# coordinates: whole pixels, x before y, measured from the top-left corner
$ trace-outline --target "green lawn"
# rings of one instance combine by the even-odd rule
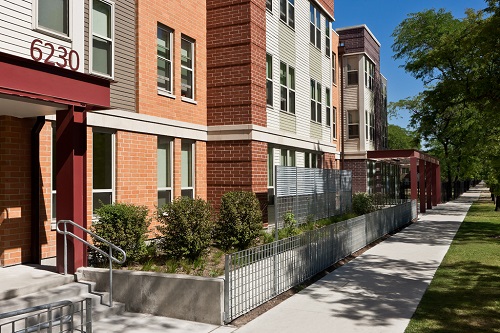
[[[500,212],[495,212],[493,202],[483,201],[473,204],[459,230],[450,248],[419,305],[405,333],[424,332],[444,332],[448,333],[459,332],[500,332]]]

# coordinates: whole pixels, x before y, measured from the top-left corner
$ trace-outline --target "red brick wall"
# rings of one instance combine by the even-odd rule
[[[207,0],[207,59],[208,125],[256,124],[262,126],[267,126],[266,101],[266,78],[265,74],[266,62],[265,0]]]
[[[206,9],[204,1],[192,0],[178,0],[170,1],[152,0],[150,1],[137,1],[137,8],[138,12],[137,19],[137,68],[138,78],[137,82],[138,112],[145,114],[203,125],[207,124],[206,105],[206,79],[207,75],[206,62]],[[162,96],[157,94],[157,26],[158,22],[174,30],[173,53],[173,85],[175,99]],[[181,33],[195,40],[195,98],[197,105],[192,104],[181,100],[181,66],[180,62],[181,46]]]
[[[220,205],[220,198],[225,192],[232,191],[251,191],[255,193],[261,202],[263,210],[267,201],[267,144],[263,142],[251,141],[217,141],[217,142],[207,142],[207,195],[208,199],[217,210]]]
[[[334,0],[318,0],[318,1],[323,7],[326,10],[333,16],[334,16]]]
[[[352,170],[352,193],[363,192],[367,192],[367,173],[366,160],[349,160],[345,159],[345,170]]]
[[[40,174],[41,178],[40,195],[40,231],[41,259],[56,256],[56,231],[51,231],[52,203],[52,197],[51,193],[52,187],[52,123],[46,120],[45,124],[40,133],[40,156]]]
[[[2,163],[0,169],[0,266],[6,266],[30,261],[31,221],[31,189],[30,158],[31,154],[30,133],[34,122],[29,119],[22,119],[6,116],[0,116],[0,159]]]
[[[338,169],[338,166],[335,154],[325,153],[323,155],[323,166],[321,166],[325,169]]]

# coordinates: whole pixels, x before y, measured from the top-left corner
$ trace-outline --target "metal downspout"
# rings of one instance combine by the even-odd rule
[[[31,131],[31,160],[30,164],[31,168],[31,263],[40,264],[41,260],[40,237],[40,158],[39,160],[40,152],[39,148],[40,142],[39,134],[45,123],[45,116],[38,116],[34,125]]]
[[[344,99],[344,78],[343,61],[343,57],[345,52],[345,48],[344,43],[339,43],[338,51],[340,63],[340,78],[341,82],[340,89],[340,93],[341,99],[340,97],[341,123],[341,133],[340,137],[341,141],[341,160],[340,171],[345,169],[344,163],[345,157],[345,151],[344,147],[345,139],[345,133],[344,124],[345,120]]]

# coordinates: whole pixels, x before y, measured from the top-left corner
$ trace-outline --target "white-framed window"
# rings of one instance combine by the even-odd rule
[[[337,137],[337,130],[336,126],[337,114],[337,109],[338,108],[334,107],[332,109],[332,135],[333,139],[336,139]]]
[[[72,4],[70,0],[34,0],[33,3],[34,14],[33,18],[34,28],[37,30],[59,38],[68,39],[71,37],[71,6]]]
[[[310,42],[318,48],[321,49],[321,14],[319,10],[311,3],[310,4]]]
[[[55,230],[55,225],[57,217],[56,212],[56,199],[57,201],[56,194],[56,180],[57,176],[56,153],[56,123],[52,121],[51,126],[52,135],[51,154],[51,164],[52,162],[51,169],[52,170],[51,177],[51,216],[51,229]]]
[[[92,148],[92,185],[92,210],[94,213],[96,209],[106,204],[110,204],[114,202],[115,176],[115,134],[104,130],[94,129],[93,131]]]
[[[158,207],[160,207],[167,203],[171,202],[173,197],[172,187],[173,171],[173,140],[166,137],[159,136],[157,140],[157,176]]]
[[[182,34],[181,41],[181,96],[186,99],[193,100],[195,99],[195,74],[194,70],[195,48],[195,44],[194,40]]]
[[[326,124],[327,126],[331,126],[331,93],[329,88],[325,87],[326,107]]]
[[[350,110],[352,111],[348,111],[348,138],[350,139],[354,139],[359,138],[359,114],[358,110]]]
[[[280,0],[280,18],[283,22],[287,24],[293,29],[295,28],[295,0]]]
[[[321,101],[322,99],[321,94],[321,90],[322,88],[320,83],[313,79],[311,79],[310,89],[311,95],[310,93],[311,99],[311,120],[315,122],[321,123],[322,119],[321,115],[322,107]]]
[[[159,92],[164,92],[168,94],[173,94],[173,68],[172,64],[173,58],[173,30],[165,26],[159,24],[157,28],[157,86]]]
[[[325,53],[327,57],[330,57],[331,51],[331,25],[329,20],[326,16],[325,18]]]
[[[281,101],[280,106],[281,110],[290,113],[295,114],[295,69],[283,62],[280,62],[280,85]]]
[[[375,66],[371,61],[366,58],[365,59],[365,85],[367,89],[373,90],[374,79],[375,71]]]
[[[322,163],[322,158],[321,154],[314,153],[310,153],[306,152],[305,155],[305,161],[304,159],[305,167],[308,168],[321,168]]]
[[[358,85],[358,61],[356,57],[349,57],[347,60],[347,84],[350,85]]]
[[[375,137],[375,116],[373,112],[371,113],[370,114],[370,121],[369,126],[370,124],[369,133],[369,137],[371,141],[374,141]]]
[[[266,99],[267,105],[272,106],[273,104],[273,72],[273,66],[272,55],[271,55],[267,53],[266,56]]]
[[[91,46],[90,69],[91,73],[111,78],[113,78],[114,72],[114,3],[106,0],[91,0]]]
[[[266,0],[266,5],[267,11],[268,9],[271,13],[272,11],[272,0]]]
[[[294,150],[285,149],[281,149],[281,155],[280,162],[281,166],[291,166],[295,167],[296,165],[296,154]]]
[[[194,157],[195,143],[191,141],[187,140],[182,140],[181,145],[181,196],[186,196],[194,199],[194,184],[195,164]]]
[[[336,74],[337,74],[336,68],[337,64],[336,54],[332,52],[332,80],[333,84],[337,85],[337,78]]]
[[[274,173],[275,169],[274,158],[274,149],[272,146],[268,145],[267,156],[267,161],[268,173],[267,177],[268,181],[268,205],[274,205]]]

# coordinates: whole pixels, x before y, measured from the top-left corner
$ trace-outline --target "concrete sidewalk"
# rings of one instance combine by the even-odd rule
[[[263,333],[285,332],[289,333],[320,332],[403,332],[446,253],[455,235],[472,203],[479,198],[481,190],[485,190],[484,186],[478,185],[455,201],[439,205],[425,214],[419,215],[418,221],[392,237],[372,248],[354,260],[338,269],[234,332],[239,333],[256,332]]]

